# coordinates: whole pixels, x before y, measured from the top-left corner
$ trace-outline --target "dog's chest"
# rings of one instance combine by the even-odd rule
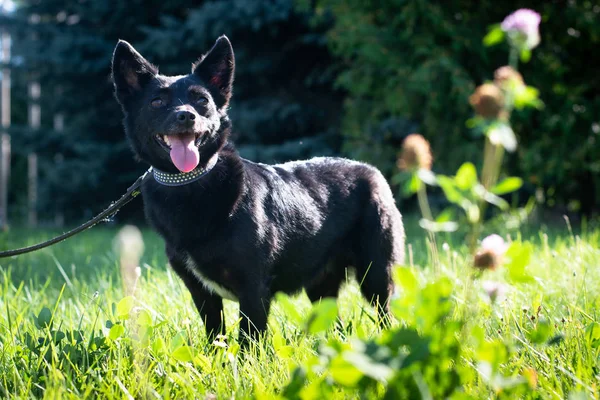
[[[211,280],[201,273],[199,268],[189,254],[186,257],[185,265],[187,270],[192,273],[205,288],[209,291],[216,294],[225,299],[234,301],[238,301],[237,296],[227,289],[218,283]]]

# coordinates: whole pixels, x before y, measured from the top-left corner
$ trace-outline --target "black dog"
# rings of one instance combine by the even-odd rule
[[[205,324],[209,337],[224,330],[222,312],[222,298],[239,301],[241,321],[240,341],[265,330],[271,301],[275,292],[295,293],[304,288],[313,302],[322,297],[335,297],[345,277],[346,268],[352,266],[361,282],[361,292],[385,314],[392,289],[391,266],[404,261],[404,232],[401,217],[388,184],[380,172],[372,166],[339,158],[321,158],[270,166],[241,159],[227,139],[232,128],[227,114],[234,74],[234,54],[229,40],[223,35],[208,53],[193,65],[191,74],[182,76],[164,77],[128,43],[120,40],[112,57],[116,98],[122,106],[127,137],[137,157],[153,166],[153,179],[147,179],[142,188],[147,219],[165,240],[168,259],[189,290]]]

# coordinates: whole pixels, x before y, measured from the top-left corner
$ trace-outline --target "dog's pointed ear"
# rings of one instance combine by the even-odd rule
[[[232,88],[234,76],[235,63],[234,54],[231,43],[227,37],[224,35],[219,37],[211,50],[192,65],[192,73],[200,77],[207,85],[213,94],[213,97],[219,109],[226,108],[232,95]]]
[[[122,104],[126,101],[128,97],[142,89],[152,78],[158,74],[158,69],[150,63],[127,42],[120,39],[115,48],[112,61],[112,75],[117,99]]]

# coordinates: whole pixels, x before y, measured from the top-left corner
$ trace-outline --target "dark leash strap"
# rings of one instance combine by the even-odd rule
[[[84,224],[50,240],[27,247],[5,251],[0,251],[0,258],[15,256],[39,250],[65,240],[113,216],[118,212],[118,210],[131,201],[140,194],[140,188],[144,180],[151,176],[152,167],[132,184],[120,199],[113,203],[105,210]]]

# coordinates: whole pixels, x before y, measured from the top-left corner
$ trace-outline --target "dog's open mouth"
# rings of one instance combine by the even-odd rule
[[[173,164],[182,172],[190,172],[196,168],[200,160],[198,147],[202,140],[202,135],[199,133],[191,132],[187,133],[172,135],[156,135],[155,137],[158,142],[165,150],[169,152]]]

